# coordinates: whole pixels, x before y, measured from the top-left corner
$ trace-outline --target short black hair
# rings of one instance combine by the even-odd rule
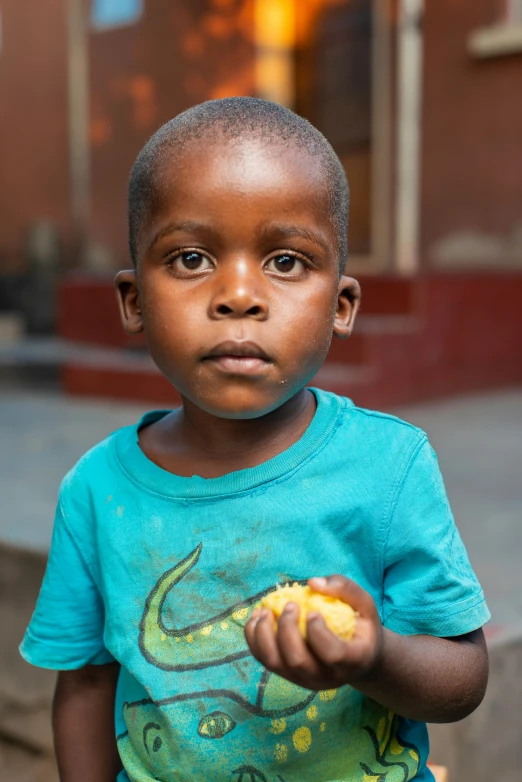
[[[138,155],[131,171],[128,190],[129,241],[131,258],[136,266],[139,233],[151,207],[155,191],[155,177],[164,153],[203,137],[233,141],[248,138],[273,141],[298,147],[319,161],[324,171],[329,198],[331,219],[334,226],[338,245],[340,273],[344,270],[347,258],[347,241],[349,198],[349,187],[343,166],[328,140],[310,122],[279,104],[252,97],[233,97],[205,102],[188,109],[165,124],[152,136]]]

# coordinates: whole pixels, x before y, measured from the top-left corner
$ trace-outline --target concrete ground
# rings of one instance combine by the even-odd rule
[[[49,755],[48,709],[53,676],[32,670],[18,658],[16,648],[30,613],[41,575],[42,555],[49,547],[57,491],[61,478],[83,452],[116,428],[133,422],[146,410],[144,406],[72,400],[52,391],[37,393],[0,387],[0,492],[2,500],[0,531],[0,549],[0,624],[5,631],[0,638],[0,778],[18,782],[56,782],[56,773]],[[522,461],[522,389],[451,399],[392,411],[426,430],[437,452],[456,520],[476,571],[484,587],[493,616],[491,631],[522,624],[522,571],[520,567],[522,488],[520,465]],[[25,550],[33,583],[20,583],[17,569],[11,566],[10,545]]]

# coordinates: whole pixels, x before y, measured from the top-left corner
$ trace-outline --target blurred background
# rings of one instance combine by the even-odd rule
[[[432,728],[433,759],[449,767],[451,782],[522,782],[522,573],[519,562],[522,545],[522,141],[522,0],[45,0],[0,0],[0,489],[0,778],[16,782],[55,782],[48,714],[54,677],[29,668],[15,651],[34,605],[49,546],[56,495],[61,478],[87,448],[154,405],[177,404],[178,396],[150,362],[143,340],[122,334],[112,286],[114,271],[129,266],[126,227],[126,185],[130,167],[143,144],[161,124],[189,106],[211,98],[252,94],[287,105],[314,123],[330,140],[346,168],[352,191],[348,270],[362,282],[363,304],[356,331],[348,343],[336,342],[313,384],[352,397],[357,404],[397,413],[426,429],[437,450],[457,521],[493,612],[487,635],[492,663],[491,688],[481,709],[461,724]]]

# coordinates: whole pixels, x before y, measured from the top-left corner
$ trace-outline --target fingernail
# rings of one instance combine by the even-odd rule
[[[316,577],[312,579],[311,580],[320,588],[325,588],[327,585],[327,579],[323,577]]]
[[[255,607],[253,611],[250,618],[252,619],[250,620],[255,620],[259,618],[261,612],[259,607]]]
[[[316,612],[310,612],[307,616],[307,620],[308,622],[317,620],[320,616],[320,614]]]
[[[295,613],[297,609],[297,605],[294,603],[289,602],[286,606],[284,610],[284,613],[289,614],[291,614],[290,615]]]

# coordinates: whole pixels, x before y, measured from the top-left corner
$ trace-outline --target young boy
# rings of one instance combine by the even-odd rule
[[[453,521],[435,457],[423,432],[395,418],[355,407],[349,400],[305,387],[325,359],[332,336],[349,337],[360,300],[358,282],[345,276],[348,188],[342,166],[326,139],[306,121],[280,106],[252,98],[236,98],[196,105],[161,128],[140,153],[132,171],[129,190],[130,246],[135,269],[116,275],[123,326],[129,335],[144,331],[154,361],[183,397],[180,410],[150,412],[136,425],[117,431],[82,458],[62,483],[48,567],[36,609],[20,650],[29,663],[60,670],[54,707],[56,749],[62,782],[234,781],[239,782],[401,782],[433,779],[426,767],[428,741],[425,722],[461,720],[481,702],[487,681],[487,658],[481,628],[490,615]],[[257,607],[262,596],[283,583],[309,580],[315,590],[341,598],[359,612],[354,640],[345,643],[329,631],[320,615],[309,616],[306,642],[297,630],[298,606],[288,605],[275,632],[272,614]]]

